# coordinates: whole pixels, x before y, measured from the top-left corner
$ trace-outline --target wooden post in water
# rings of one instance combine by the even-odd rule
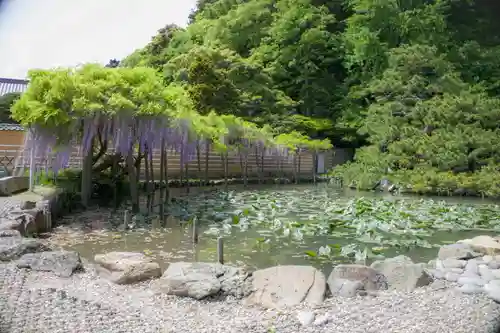
[[[193,218],[192,227],[192,239],[194,244],[197,244],[198,242],[198,232],[197,219],[195,218]]]
[[[220,264],[224,264],[223,246],[223,237],[218,237],[217,242],[217,260]]]
[[[124,229],[127,229],[129,224],[130,224],[131,220],[131,212],[129,210],[125,210],[124,215],[124,219],[123,226],[124,224]]]

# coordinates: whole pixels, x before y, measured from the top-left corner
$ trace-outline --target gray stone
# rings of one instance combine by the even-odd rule
[[[492,283],[499,280],[494,280],[484,286],[484,290],[487,296],[494,301],[498,303],[500,303],[500,284],[498,283]]]
[[[200,300],[207,297],[221,294],[224,295],[230,295],[241,298],[248,295],[252,290],[250,273],[244,271],[237,268],[216,263],[190,262],[178,262],[170,264],[157,283],[161,292],[173,295],[185,297],[189,297]]]
[[[478,266],[479,272],[479,274],[484,281],[487,282],[491,281],[491,280],[495,279],[495,278],[491,270],[492,269],[489,269],[487,265],[482,264]]]
[[[427,264],[427,268],[430,269],[434,269],[438,268],[436,266],[437,260],[430,260]]]
[[[477,274],[478,272],[478,264],[477,260],[473,259],[468,261],[465,267],[465,272],[467,272]]]
[[[438,253],[438,258],[442,260],[447,259],[469,259],[474,257],[478,255],[473,251],[471,246],[467,244],[461,244],[455,243],[457,244],[452,244],[441,246]]]
[[[98,264],[97,270],[102,277],[109,280],[114,283],[119,284],[130,284],[161,276],[161,271],[158,263],[153,262],[153,260],[142,253],[124,252],[112,252],[104,254],[99,254],[94,257],[94,261]]]
[[[500,269],[493,269],[495,270],[490,270],[495,280],[496,279],[500,279]]]
[[[46,251],[51,250],[46,246],[39,241],[35,239],[31,239],[16,237],[2,237],[0,240],[0,261],[9,261],[17,259],[23,255],[28,253],[32,253]]]
[[[0,237],[14,237],[21,238],[22,236],[20,232],[16,230],[0,230]]]
[[[36,208],[37,204],[35,201],[24,201],[23,203],[22,201],[19,207],[21,210],[32,209]]]
[[[444,279],[445,277],[445,272],[441,271],[443,270],[434,269],[430,269],[426,271],[435,279]]]
[[[500,254],[500,244],[497,239],[486,235],[478,236],[473,238],[460,241],[461,244],[467,244],[475,251],[485,255],[495,255]]]
[[[389,289],[404,291],[413,291],[415,288],[425,286],[431,283],[433,280],[432,276],[426,271],[424,264],[414,264],[409,257],[400,256],[399,257],[391,258],[381,261],[375,261],[371,266],[371,267],[385,276],[387,280]],[[453,259],[447,259],[443,262],[450,260],[455,260]],[[466,265],[464,261],[462,267]],[[454,264],[458,263],[457,259]]]
[[[494,257],[489,255],[486,255],[482,257],[482,260],[485,261],[483,262],[487,264],[488,263],[494,259]]]
[[[282,265],[255,271],[253,274],[253,288],[254,292],[246,299],[246,304],[250,304],[259,305],[268,308],[279,308],[289,306],[294,306],[302,303],[306,303],[312,305],[317,305],[323,302],[326,292],[326,280],[324,274],[313,267],[307,266]]]
[[[297,318],[299,322],[302,326],[307,326],[311,325],[314,321],[315,317],[315,313],[310,311],[301,311],[297,314]]]
[[[326,324],[330,321],[330,316],[329,314],[326,314],[318,316],[317,315],[316,319],[313,324],[315,326],[322,326]]]
[[[461,286],[456,288],[459,291],[465,294],[474,294],[483,292],[483,287],[473,284],[465,284]]]
[[[480,286],[484,286],[485,285],[485,281],[478,276],[479,277],[473,277],[461,276],[456,282],[462,285],[469,284]]]
[[[443,260],[437,259],[436,262],[436,266],[435,264],[436,269],[440,270],[444,270],[445,268],[443,264]]]
[[[0,231],[16,230],[22,233],[24,230],[23,226],[22,221],[14,220],[15,219],[0,218]]]
[[[445,279],[448,281],[453,282],[457,282],[457,281],[459,278],[461,276],[455,273],[454,273],[449,272],[445,274]]]
[[[492,260],[488,262],[488,267],[491,269],[500,269],[500,261],[499,261],[495,259]]]
[[[332,295],[335,296],[348,297],[352,297],[356,296],[359,291],[364,289],[363,283],[360,281],[355,281],[344,279],[339,278],[337,279],[333,279],[328,281],[328,285]]]
[[[443,266],[446,268],[463,268],[466,266],[467,262],[466,260],[462,260],[450,258],[442,260]]]
[[[464,273],[464,269],[458,268],[448,268],[450,269],[445,269],[445,272],[449,272],[457,274],[462,274]]]
[[[78,253],[73,251],[45,251],[47,252],[33,253],[29,253],[22,256],[16,263],[19,268],[26,268],[38,271],[50,271],[61,277],[69,277],[76,271],[82,268],[82,265],[80,257]]]
[[[343,264],[335,266],[328,278],[329,286],[334,279],[345,279],[353,281],[361,281],[365,290],[388,290],[388,284],[387,277],[373,268],[368,266],[353,264]]]

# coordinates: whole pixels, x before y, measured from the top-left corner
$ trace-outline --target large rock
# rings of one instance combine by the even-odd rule
[[[465,260],[473,258],[479,256],[479,254],[475,252],[469,244],[463,243],[457,243],[445,245],[440,247],[438,254],[438,259],[442,260],[451,259]]]
[[[31,239],[16,237],[0,237],[0,261],[9,261],[17,259],[23,255],[28,253],[32,253],[46,251],[51,250],[39,241],[35,239]]]
[[[477,236],[471,239],[467,239],[459,241],[459,243],[469,245],[473,250],[481,253],[487,255],[495,255],[500,254],[500,242],[496,239],[490,236]]]
[[[412,291],[416,288],[428,285],[433,281],[432,275],[428,274],[425,268],[425,264],[414,264],[411,259],[405,256],[396,256],[398,257],[391,258],[381,261],[375,261],[370,267],[383,274],[387,279],[389,289],[404,291]]]
[[[16,220],[14,219],[0,218],[0,231],[16,230],[23,234],[24,231],[24,227],[22,221]]]
[[[19,268],[27,268],[38,271],[50,271],[61,277],[69,277],[76,271],[82,267],[81,259],[78,253],[73,251],[46,251],[48,252],[34,253],[29,253],[24,255],[16,261]]]
[[[251,291],[250,273],[237,268],[216,263],[190,262],[178,262],[170,264],[156,285],[162,292],[173,295],[201,299],[219,294],[224,295],[230,295],[241,298],[248,295]]]
[[[326,291],[326,280],[324,274],[313,267],[309,266],[302,266],[286,265],[272,267],[256,271],[253,275],[253,287],[254,291],[247,300],[247,304],[253,304],[262,306],[268,308],[279,308],[289,306],[294,306],[303,303],[314,305],[322,303],[324,299]]]
[[[98,265],[97,270],[101,276],[117,284],[130,284],[161,276],[161,270],[159,264],[153,261],[152,259],[141,253],[125,252],[112,252],[105,254],[99,254],[95,256],[94,260]]]
[[[384,290],[388,289],[388,284],[387,279],[385,275],[368,266],[353,264],[342,264],[334,267],[328,278],[328,284],[332,292],[334,292],[336,287],[338,284],[335,280],[342,279],[353,281],[358,281],[362,283],[364,290]]]

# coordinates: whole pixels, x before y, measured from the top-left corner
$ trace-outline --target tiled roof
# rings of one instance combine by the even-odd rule
[[[25,130],[24,127],[18,124],[10,123],[0,123],[0,131],[23,131]]]
[[[26,91],[28,85],[28,81],[27,80],[17,79],[4,78],[0,78],[0,96],[4,95],[4,94],[16,92],[22,93],[22,92]]]

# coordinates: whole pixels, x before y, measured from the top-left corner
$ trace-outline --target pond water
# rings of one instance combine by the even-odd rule
[[[379,258],[405,254],[417,262],[426,262],[435,258],[440,245],[482,234],[496,235],[500,227],[500,208],[493,202],[478,199],[401,197],[371,193],[363,193],[338,189],[328,184],[313,185],[287,185],[240,187],[229,187],[228,191],[214,188],[208,189],[193,188],[187,193],[186,189],[176,189],[175,200],[168,207],[170,217],[166,219],[166,226],[159,227],[156,223],[148,223],[139,218],[131,230],[123,231],[123,211],[114,212],[102,208],[67,216],[51,236],[51,241],[58,243],[65,248],[76,250],[84,257],[91,259],[95,254],[110,251],[130,251],[143,252],[154,257],[163,266],[172,261],[216,261],[217,237],[222,236],[224,240],[224,261],[229,264],[259,268],[282,264],[299,264],[312,265],[328,272],[333,262],[372,261]],[[195,216],[199,232],[199,242],[195,246],[192,241],[192,221]]]

